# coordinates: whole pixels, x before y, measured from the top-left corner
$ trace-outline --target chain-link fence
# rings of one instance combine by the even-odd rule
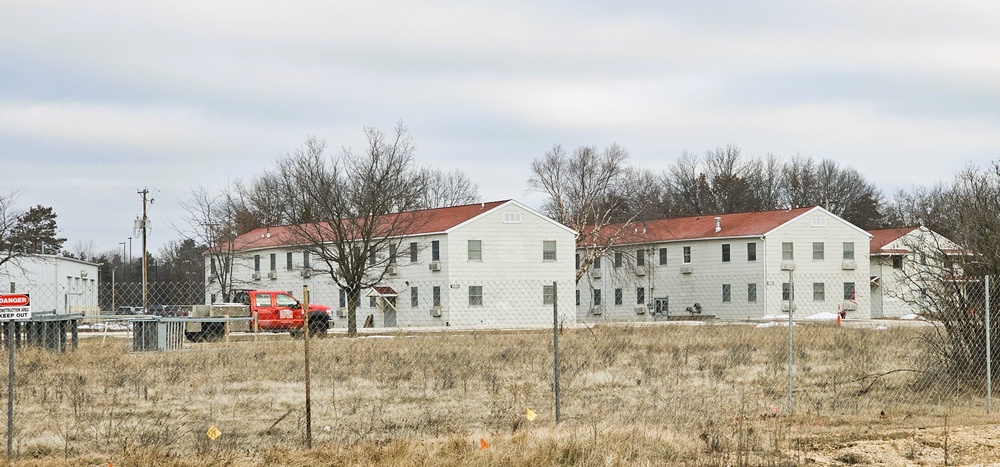
[[[769,465],[815,462],[927,462],[993,459],[963,444],[949,425],[973,430],[992,420],[987,331],[998,332],[982,278],[953,278],[945,284],[891,284],[882,277],[850,282],[842,277],[787,274],[773,277],[697,275],[684,283],[612,278],[583,282],[421,283],[400,281],[364,294],[356,308],[359,336],[346,338],[347,299],[338,287],[313,280],[310,300],[331,306],[335,326],[323,339],[310,339],[311,412],[312,457],[293,458],[306,437],[304,342],[285,333],[233,333],[227,340],[185,344],[181,352],[133,352],[127,316],[95,318],[76,353],[58,355],[29,351],[19,360],[20,371],[33,377],[18,380],[19,423],[15,435],[19,452],[93,453],[140,462],[163,455],[196,456],[208,463],[442,463],[613,463]],[[163,291],[150,303],[195,304],[204,292],[154,284],[149,289]],[[894,440],[887,453],[852,452],[864,439]],[[871,319],[875,306],[895,319]],[[223,434],[212,442],[205,433],[212,425]],[[135,302],[118,288],[116,304]]]

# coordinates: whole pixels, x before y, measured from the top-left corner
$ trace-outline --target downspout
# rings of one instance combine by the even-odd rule
[[[762,242],[762,247],[764,260],[763,275],[764,280],[763,295],[763,310],[765,314],[764,316],[768,315],[768,294],[769,290],[768,283],[767,253],[766,242],[766,236],[762,235],[760,238]]]

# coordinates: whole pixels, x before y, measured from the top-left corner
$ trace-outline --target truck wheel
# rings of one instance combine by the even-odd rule
[[[311,337],[325,337],[329,328],[329,320],[327,316],[321,315],[315,315],[310,317],[308,325],[308,330]]]
[[[185,332],[185,336],[188,341],[193,342],[202,342],[203,340],[203,333],[200,331],[196,332]]]
[[[208,342],[219,341],[225,336],[225,327],[224,323],[206,323],[203,325],[202,340]]]

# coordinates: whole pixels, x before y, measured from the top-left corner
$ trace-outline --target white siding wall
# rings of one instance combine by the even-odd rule
[[[98,264],[52,255],[32,255],[17,259],[17,265],[5,264],[0,276],[6,279],[1,292],[30,293],[32,313],[50,312],[95,315],[99,314],[97,286]]]

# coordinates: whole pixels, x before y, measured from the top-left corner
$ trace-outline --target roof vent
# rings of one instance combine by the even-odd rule
[[[714,218],[715,222],[715,233],[717,233],[721,231],[721,217],[716,217]]]

